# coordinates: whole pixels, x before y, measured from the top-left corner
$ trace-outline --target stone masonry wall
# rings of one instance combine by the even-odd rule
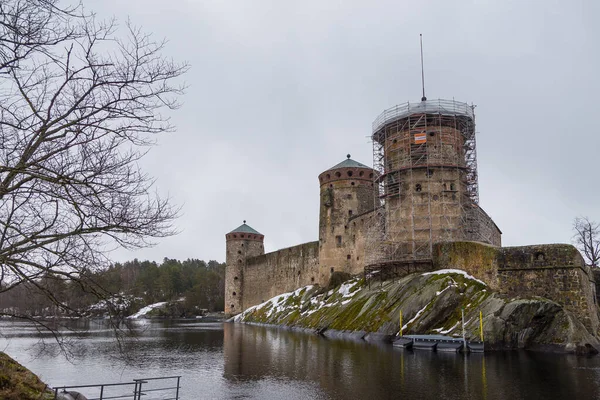
[[[598,334],[600,326],[596,296],[596,289],[595,280],[590,268],[586,266],[579,252],[571,245],[554,244],[517,247],[500,248],[498,260],[498,275],[504,293],[526,296],[541,296],[557,302],[576,315],[585,326],[594,334]]]
[[[319,270],[319,242],[315,241],[283,249],[247,259],[244,269],[243,294],[243,309],[259,304],[277,295],[295,290],[301,287],[317,283]]]
[[[454,242],[452,243],[439,243],[434,246],[434,269],[451,268],[461,269],[489,284],[490,288],[510,296],[540,296],[557,302],[576,315],[592,334],[598,334],[600,326],[597,303],[595,279],[589,267],[585,265],[578,251],[572,245],[558,244],[500,248],[476,242]]]

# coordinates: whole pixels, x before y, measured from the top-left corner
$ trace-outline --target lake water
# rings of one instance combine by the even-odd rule
[[[318,336],[281,329],[233,324],[165,321],[140,322],[138,340],[127,346],[128,362],[117,356],[111,332],[99,323],[89,322],[87,335],[77,341],[78,347],[70,362],[57,350],[57,346],[47,334],[37,332],[32,325],[21,322],[0,321],[0,348],[39,375],[48,384],[58,386],[118,382],[156,376],[182,375],[180,397],[185,400],[206,399],[453,399],[600,399],[600,357],[582,357],[519,351],[510,352],[462,355],[399,350],[389,346],[326,339]],[[42,336],[46,346],[39,346]]]

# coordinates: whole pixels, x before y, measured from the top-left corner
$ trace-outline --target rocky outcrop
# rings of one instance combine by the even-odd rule
[[[480,336],[479,312],[483,315],[483,332],[487,349],[526,349],[565,352],[592,353],[600,351],[600,341],[569,311],[557,303],[541,297],[511,298],[492,290],[483,282],[460,270],[442,270],[428,273],[414,274],[398,280],[373,283],[369,286],[362,280],[356,279],[348,281],[333,289],[324,291],[315,286],[309,286],[273,298],[238,315],[235,320],[241,322],[272,324],[311,330],[330,337],[348,337],[367,340],[393,340],[400,332],[400,312],[402,312],[403,334],[444,334],[454,336],[462,336],[461,310],[465,312],[465,332],[467,339],[477,340]]]
[[[54,394],[37,376],[13,359],[4,353],[0,351],[0,399],[11,400],[49,400],[54,399]]]

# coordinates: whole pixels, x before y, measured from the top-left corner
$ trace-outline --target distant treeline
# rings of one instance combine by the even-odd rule
[[[135,260],[122,263],[117,263],[104,270],[92,272],[85,271],[73,279],[58,275],[48,274],[41,277],[33,283],[27,282],[5,291],[6,287],[0,287],[0,313],[20,315],[63,315],[75,312],[85,314],[102,299],[111,299],[124,314],[132,313],[145,305],[163,301],[178,301],[178,309],[182,315],[194,315],[201,309],[212,311],[223,311],[224,303],[224,290],[225,264],[214,261],[207,262],[196,259],[190,259],[183,261],[165,258],[162,263]],[[79,282],[85,280],[87,284],[82,286]],[[90,287],[97,289],[90,291]]]

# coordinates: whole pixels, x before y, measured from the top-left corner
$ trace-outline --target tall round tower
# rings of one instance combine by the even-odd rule
[[[372,168],[353,160],[347,154],[347,159],[324,172],[319,175],[320,191],[319,240],[319,284],[326,285],[333,271],[352,271],[352,262],[356,262],[355,249],[355,236],[350,228],[351,220],[362,214],[373,210],[377,201],[374,195],[374,180],[375,172]]]
[[[264,254],[264,236],[246,224],[245,219],[242,225],[226,234],[226,262],[225,285],[225,314],[229,316],[236,315],[244,310],[243,293],[243,288],[244,270],[247,258]]]
[[[418,103],[406,103],[385,111],[373,122],[374,169],[379,172],[378,195],[383,203],[384,236],[372,259],[378,259],[383,262],[415,262],[431,260],[433,243],[442,241],[469,240],[491,241],[484,238],[473,238],[473,232],[480,230],[477,220],[478,200],[478,185],[475,140],[475,127],[474,106],[452,100],[424,100]]]

